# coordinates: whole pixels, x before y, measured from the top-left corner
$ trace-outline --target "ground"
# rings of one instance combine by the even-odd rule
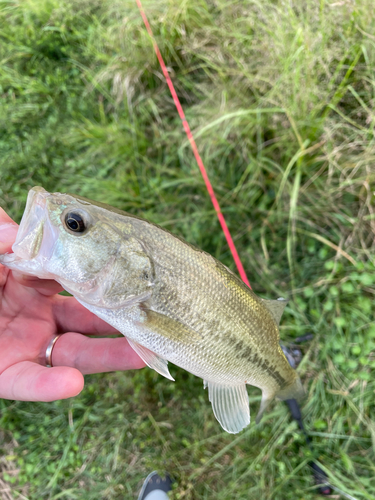
[[[235,436],[223,432],[214,417],[202,381],[175,367],[171,367],[174,384],[150,370],[87,376],[85,390],[75,399],[50,404],[0,401],[0,499],[135,499],[143,479],[153,469],[170,471],[176,478],[174,499],[318,499],[308,464],[313,459],[320,463],[334,489],[334,498],[371,499],[375,497],[374,451],[375,329],[373,303],[375,288],[374,249],[375,224],[374,195],[375,176],[374,119],[375,14],[372,0],[333,2],[270,0],[257,1],[149,0],[143,3],[255,293],[265,298],[290,297],[280,328],[283,343],[310,332],[314,337],[302,346],[304,356],[298,370],[308,395],[301,405],[305,424],[313,443],[313,453],[307,448],[284,403],[275,402],[260,423]],[[98,200],[151,220],[208,252],[234,270],[234,265],[135,2],[100,0],[5,0],[0,3],[0,95],[0,205],[19,222],[30,186],[39,185],[50,191],[72,192]],[[254,417],[260,404],[260,390],[249,388],[251,413]]]

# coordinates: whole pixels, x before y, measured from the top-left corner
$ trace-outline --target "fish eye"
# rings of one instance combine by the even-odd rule
[[[85,231],[86,227],[83,217],[78,213],[70,212],[68,212],[65,217],[65,223],[68,229],[72,231],[77,233],[81,233]]]

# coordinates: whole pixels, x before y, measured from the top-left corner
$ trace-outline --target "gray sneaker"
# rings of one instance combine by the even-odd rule
[[[168,474],[166,476],[164,479],[159,476],[156,471],[154,471],[148,475],[143,484],[139,495],[138,500],[168,500],[167,492],[171,490],[172,480]]]

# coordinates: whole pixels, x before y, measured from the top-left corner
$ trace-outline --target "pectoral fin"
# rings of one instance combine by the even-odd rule
[[[239,432],[250,423],[250,419],[249,400],[245,384],[238,386],[228,386],[204,381],[205,386],[208,386],[209,399],[212,404],[213,411],[216,418],[219,422],[223,429],[230,433],[237,433]]]
[[[168,361],[160,357],[145,347],[127,338],[130,345],[134,350],[148,366],[156,371],[168,379],[174,381],[174,378],[170,374],[168,368]]]
[[[165,338],[185,344],[191,344],[202,339],[202,335],[186,325],[165,315],[150,309],[141,308],[144,314],[141,318],[140,323],[143,327],[152,331],[160,335]]]

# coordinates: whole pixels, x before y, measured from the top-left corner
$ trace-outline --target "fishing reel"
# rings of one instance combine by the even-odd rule
[[[281,344],[281,347],[290,365],[294,369],[298,366],[302,359],[302,353],[298,346],[298,344],[314,339],[312,334],[306,334],[306,335],[296,338],[293,344],[288,347]],[[308,462],[313,472],[314,481],[317,487],[318,493],[324,496],[328,496],[332,494],[333,490],[329,483],[327,474],[314,462]],[[313,451],[312,442],[304,426],[302,416],[301,410],[298,403],[295,399],[291,399],[284,401],[288,406],[293,419],[297,422],[299,428],[304,435],[307,446]]]

